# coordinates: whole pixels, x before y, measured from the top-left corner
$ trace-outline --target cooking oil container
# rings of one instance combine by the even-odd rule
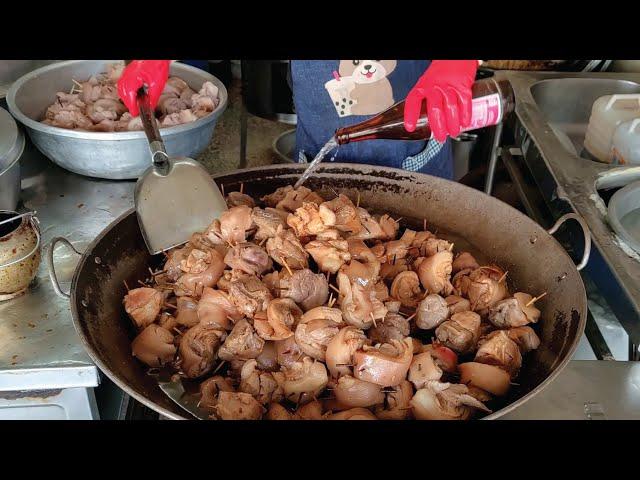
[[[611,163],[613,159],[612,154],[612,140],[615,132],[618,125],[626,121],[640,117],[640,94],[618,94],[604,96],[599,98],[594,102],[586,134],[584,145],[588,152],[599,161],[607,163]]]
[[[611,151],[612,163],[624,165],[625,164],[640,165],[640,117],[635,119],[621,123],[617,128],[613,137]]]

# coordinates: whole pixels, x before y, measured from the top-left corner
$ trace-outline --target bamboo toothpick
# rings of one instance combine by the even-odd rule
[[[329,287],[331,288],[339,294],[340,292],[340,290],[334,286],[330,284]]]
[[[282,259],[282,263],[283,265],[291,276],[293,276],[293,273],[291,269],[288,265],[285,259],[283,257]]]
[[[416,316],[417,312],[417,311],[415,312],[410,316],[405,319],[408,321],[412,320],[415,316]]]
[[[240,187],[240,193],[243,194],[244,188],[244,182],[241,182]]]
[[[231,248],[233,248],[234,245],[228,240],[223,238],[221,235],[216,232],[212,230],[211,233],[212,233],[218,238],[223,241],[227,243],[227,245]]]
[[[377,328],[376,320],[373,314],[373,312],[370,312],[370,315],[373,322],[374,328]]]
[[[123,280],[123,282],[128,293],[130,290],[130,289],[126,281],[127,280]]]
[[[508,271],[506,271],[498,281],[498,283],[502,283],[506,278],[507,277]]]
[[[360,203],[360,192],[358,192],[357,197],[356,207],[359,207]]]
[[[423,231],[426,231],[427,229],[427,222],[426,218],[424,219],[423,220]]]
[[[224,197],[225,195],[225,185],[223,184],[221,184],[221,192]]]
[[[337,300],[338,299],[333,296],[333,294],[332,292],[329,299],[328,306],[329,308],[333,308],[334,305]]]
[[[220,369],[220,368],[227,362],[223,360],[216,368],[213,372],[213,374],[217,373]]]
[[[548,292],[543,292],[542,294],[538,296],[533,298],[528,302],[525,305],[525,307],[528,307],[548,294],[546,293]]]

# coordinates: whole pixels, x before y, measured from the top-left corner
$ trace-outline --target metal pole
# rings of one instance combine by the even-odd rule
[[[497,164],[503,127],[503,122],[496,125],[491,153],[487,173],[484,192],[488,195],[491,195],[492,190],[494,181],[495,172]]]
[[[606,342],[590,310],[587,310],[587,319],[585,331],[585,334],[590,345],[595,355],[598,360],[614,361],[615,359]]]
[[[244,77],[243,79],[244,62],[241,61],[241,96],[240,129],[240,154],[239,169],[246,168],[246,163],[247,161],[246,156],[247,134],[247,126],[248,114],[245,103],[244,96]]]
[[[240,127],[240,159],[239,168],[246,168],[247,159],[246,156],[247,134],[247,123],[248,115],[246,107],[243,99],[241,102]]]

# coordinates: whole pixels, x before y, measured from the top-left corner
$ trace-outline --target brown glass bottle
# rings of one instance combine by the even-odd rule
[[[351,126],[338,129],[335,135],[338,144],[374,139],[415,140],[423,140],[431,137],[431,130],[428,123],[425,103],[423,102],[422,111],[414,132],[408,132],[404,127],[404,109],[405,101],[401,101],[383,112],[363,122]],[[474,130],[499,123],[505,115],[513,110],[515,104],[513,91],[509,82],[505,79],[488,78],[475,82],[472,88],[473,105],[472,124],[463,131]]]

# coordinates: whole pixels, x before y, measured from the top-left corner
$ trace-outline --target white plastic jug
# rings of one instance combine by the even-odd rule
[[[640,117],[640,94],[619,94],[617,95],[609,95],[598,98],[593,104],[584,144],[589,153],[602,162],[611,163],[612,159],[612,142],[613,136],[617,127],[620,123]]]
[[[612,163],[624,165],[625,164],[640,165],[640,117],[633,120],[624,122],[619,125],[616,130],[612,142],[612,147],[611,151]]]

